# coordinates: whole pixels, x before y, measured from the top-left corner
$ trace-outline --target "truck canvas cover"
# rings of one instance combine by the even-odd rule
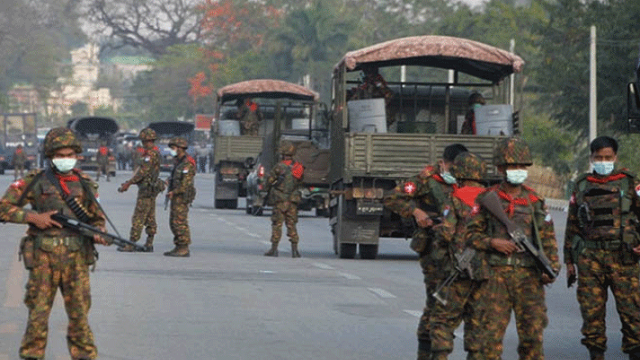
[[[295,100],[312,101],[317,100],[319,96],[317,93],[300,85],[295,84],[279,80],[267,79],[259,79],[255,80],[250,80],[228,85],[219,89],[217,92],[218,99],[220,103],[242,99],[247,97],[272,98],[287,98]]]
[[[482,43],[467,39],[445,36],[437,36],[428,35],[401,38],[377,44],[347,53],[334,68],[334,73],[344,66],[348,72],[360,70],[368,65],[379,67],[407,65],[414,65],[456,70],[470,75],[496,83],[511,74],[522,70],[524,62],[519,56],[504,50]]]
[[[119,129],[117,122],[114,119],[105,117],[85,117],[81,118],[73,119],[68,122],[68,127],[75,132],[83,136],[96,135],[100,138],[107,138],[117,133]]]

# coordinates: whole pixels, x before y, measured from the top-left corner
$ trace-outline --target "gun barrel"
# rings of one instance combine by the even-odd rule
[[[59,223],[64,227],[66,227],[86,235],[99,235],[105,237],[107,241],[111,240],[110,242],[121,246],[128,245],[132,246],[136,249],[142,251],[147,250],[144,246],[110,233],[102,231],[98,228],[61,214],[54,214],[50,217],[55,221]]]

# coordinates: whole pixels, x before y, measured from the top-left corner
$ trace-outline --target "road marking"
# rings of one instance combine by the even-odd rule
[[[259,242],[265,245],[271,245],[271,242],[263,240],[264,241],[261,241]]]
[[[329,265],[321,263],[313,263],[313,266],[317,267],[324,270],[334,270],[335,268]]]
[[[420,318],[422,316],[423,312],[424,311],[410,310],[403,310],[403,312],[404,312],[415,317]]]
[[[4,304],[4,307],[11,308],[15,308],[19,307],[22,302],[22,297],[23,289],[22,285],[21,285],[24,273],[24,267],[20,262],[16,261],[18,252],[18,247],[16,247],[15,254],[12,261],[8,277],[7,276],[6,287],[7,293]]]
[[[377,288],[366,288],[370,291],[382,298],[396,298],[396,296],[383,289]]]
[[[259,273],[270,274],[276,273],[274,272],[276,271],[267,270],[259,270]]]
[[[249,236],[256,238],[260,238],[262,237],[261,235],[247,232],[246,234]]]
[[[358,276],[347,273],[339,273],[339,275],[347,279],[352,280],[360,280],[362,279]]]

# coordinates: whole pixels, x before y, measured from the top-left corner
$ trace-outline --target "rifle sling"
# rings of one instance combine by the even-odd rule
[[[74,198],[65,194],[62,188],[59,180],[54,174],[52,169],[49,168],[44,171],[45,175],[50,183],[53,184],[58,191],[59,194],[66,203],[68,207],[72,210],[76,217],[81,221],[87,223],[90,219],[88,214],[82,209]],[[79,180],[82,185],[83,181]],[[84,189],[84,183],[83,186]]]

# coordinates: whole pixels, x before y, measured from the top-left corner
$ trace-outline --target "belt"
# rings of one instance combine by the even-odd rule
[[[622,240],[605,240],[597,241],[589,240],[585,240],[584,243],[585,248],[589,249],[612,250],[620,250],[622,247]]]
[[[53,247],[64,245],[68,247],[77,246],[82,242],[81,238],[73,236],[69,236],[65,237],[43,237],[40,239],[40,243],[42,246]]]

